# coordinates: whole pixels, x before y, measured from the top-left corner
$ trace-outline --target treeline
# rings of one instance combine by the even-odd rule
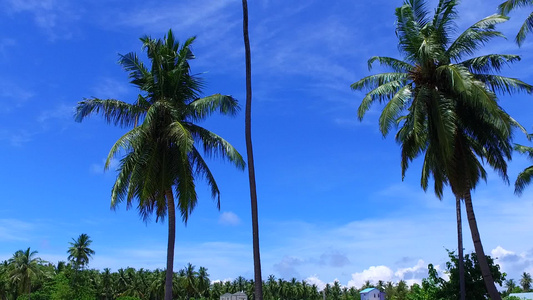
[[[165,270],[151,270],[128,268],[122,268],[113,273],[108,267],[102,271],[94,269],[85,269],[89,258],[94,252],[89,251],[90,238],[82,234],[79,239],[74,241],[69,249],[69,262],[49,263],[37,257],[37,252],[29,249],[17,251],[12,258],[0,263],[0,300],[164,300]],[[373,283],[368,281],[360,288],[343,286],[337,281],[320,289],[317,285],[293,278],[289,280],[279,279],[271,274],[263,283],[264,300],[322,300],[324,296],[328,300],[359,300],[361,290],[371,287],[375,287],[386,293],[386,299],[395,300],[420,300],[431,299],[456,300],[459,294],[457,259],[453,252],[449,252],[450,261],[446,265],[446,272],[449,276],[449,280],[442,279],[432,265],[428,266],[428,276],[421,283],[410,286],[403,280],[397,283],[380,281]],[[219,300],[221,295],[228,293],[245,292],[249,299],[254,299],[254,282],[241,276],[232,281],[211,281],[206,268],[202,267],[197,269],[191,264],[174,273],[173,284],[173,300]],[[465,272],[467,299],[480,300],[488,297],[476,256],[471,254],[465,256]],[[500,272],[499,266],[494,263],[491,257],[487,256],[495,281],[501,286],[505,283],[504,297],[511,292],[529,291],[531,283],[531,276],[525,272],[518,287],[512,279],[505,281],[505,274]]]

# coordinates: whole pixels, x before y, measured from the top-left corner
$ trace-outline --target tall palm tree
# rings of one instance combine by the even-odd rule
[[[394,126],[400,127],[395,139],[401,144],[402,179],[412,159],[424,154],[421,181],[422,189],[427,190],[429,178],[433,177],[435,194],[442,199],[444,186],[449,184],[454,195],[465,202],[472,237],[487,289],[492,299],[501,299],[493,280],[483,249],[472,204],[471,190],[475,188],[480,179],[486,179],[486,172],[481,162],[486,162],[508,182],[506,159],[511,158],[511,130],[518,125],[498,104],[495,92],[508,93],[522,91],[533,92],[533,87],[517,79],[505,77],[498,74],[502,67],[519,60],[520,56],[494,54],[472,57],[477,50],[494,37],[503,37],[501,33],[495,30],[495,25],[507,21],[507,17],[495,15],[484,18],[468,28],[453,40],[450,35],[457,30],[454,22],[458,17],[456,0],[440,0],[432,17],[427,13],[425,0],[406,0],[403,6],[396,9],[397,25],[396,31],[399,39],[399,50],[405,56],[403,60],[387,57],[374,57],[369,60],[369,68],[375,61],[390,68],[392,72],[368,76],[351,85],[354,90],[370,89],[358,109],[358,115],[361,120],[373,102],[386,103],[379,119],[379,127],[385,137]]]
[[[526,272],[524,272],[521,277],[520,282],[520,284],[524,292],[529,292],[531,288],[532,279],[530,274]]]
[[[526,168],[521,172],[519,173],[515,182],[515,192],[517,195],[521,195],[525,187],[530,184],[533,177],[533,165]],[[522,154],[526,154],[530,159],[533,159],[533,147],[530,147],[516,144],[514,148],[517,151]]]
[[[39,257],[36,257],[38,251],[31,251],[29,247],[24,251],[19,249],[8,262],[10,271],[9,272],[9,277],[12,282],[17,285],[20,293],[28,293],[28,300],[31,296],[32,281],[44,275],[43,271],[40,266],[45,262]]]
[[[120,161],[117,178],[112,190],[111,207],[116,208],[120,202],[126,202],[126,207],[131,208],[135,201],[139,213],[145,221],[155,212],[156,221],[168,217],[168,234],[165,300],[172,300],[172,286],[175,238],[175,210],[177,206],[183,222],[187,223],[190,214],[197,204],[196,177],[204,178],[211,190],[211,194],[220,209],[220,191],[214,177],[197,146],[201,145],[205,155],[224,158],[239,168],[244,169],[245,164],[241,156],[231,144],[216,134],[195,124],[216,112],[226,115],[234,116],[240,109],[234,97],[217,94],[200,99],[203,83],[199,77],[190,73],[189,60],[194,58],[190,47],[195,38],[189,38],[181,45],[175,39],[170,29],[164,39],[156,39],[146,36],[140,39],[152,66],[147,66],[133,53],[120,56],[119,62],[128,73],[132,84],[139,88],[140,92],[134,104],[112,99],[105,100],[94,98],[78,102],[76,120],[81,121],[92,113],[101,113],[109,123],[132,128],[117,141],[110,150],[105,166],[107,170],[113,157],[125,153]]]
[[[506,15],[513,10],[527,6],[533,6],[533,0],[508,0],[498,5],[498,9],[501,14]],[[516,43],[520,46],[522,45],[525,39],[527,34],[533,30],[533,12],[531,12],[522,25],[517,34],[515,38]]]
[[[251,74],[251,54],[248,27],[248,9],[247,0],[242,0],[243,14],[243,35],[245,47],[246,82],[246,98],[245,121],[245,134],[247,153],[250,193],[251,202],[252,224],[253,246],[254,274],[255,290],[254,289],[255,300],[263,300],[261,266],[259,240],[258,211],[257,206],[257,197],[253,151],[251,133],[251,107],[252,97]]]
[[[83,268],[88,264],[90,259],[95,253],[95,251],[88,247],[91,245],[92,241],[87,234],[84,233],[79,236],[76,241],[73,237],[71,242],[69,242],[70,246],[67,252],[69,255],[68,260],[72,262],[75,268],[76,269]]]

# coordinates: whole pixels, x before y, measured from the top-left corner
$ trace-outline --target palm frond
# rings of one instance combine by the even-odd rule
[[[457,16],[456,6],[458,5],[458,0],[439,0],[432,22],[432,27],[435,32],[434,35],[437,39],[439,44],[442,46],[447,45],[449,41],[449,34],[455,31],[456,27],[455,20]]]
[[[187,105],[187,115],[191,117],[193,121],[194,120],[201,120],[215,112],[218,112],[225,115],[235,116],[239,112],[240,108],[237,100],[231,96],[227,95],[215,94],[203,98],[197,99]]]
[[[220,211],[220,191],[213,175],[200,153],[199,153],[195,147],[190,154],[193,164],[195,167],[195,174],[204,178],[207,182],[207,183],[211,190],[211,194],[212,198],[216,201],[217,207]]]
[[[520,29],[515,38],[516,43],[520,46],[522,46],[527,34],[530,33],[533,29],[533,11],[526,19]]]
[[[500,14],[506,15],[511,11],[517,8],[523,7],[525,6],[532,5],[533,3],[531,0],[508,0],[498,5],[498,10]]]
[[[515,194],[520,195],[522,194],[526,186],[530,184],[533,177],[533,166],[529,166],[521,172],[519,173],[515,182]]]
[[[127,127],[131,126],[135,123],[135,119],[144,114],[144,111],[140,108],[134,105],[121,101],[113,99],[108,99],[104,100],[96,98],[85,99],[77,104],[74,118],[76,122],[80,122],[93,113],[102,114],[106,121],[109,123],[123,127]]]
[[[489,73],[493,71],[498,72],[504,67],[512,63],[517,62],[521,60],[520,56],[516,55],[489,54],[472,58],[464,61],[459,64],[469,69],[471,73]]]
[[[215,157],[225,159],[234,164],[238,169],[244,169],[245,163],[241,155],[231,144],[221,137],[210,131],[206,129],[196,125],[188,123],[187,126],[188,129],[194,138],[201,143],[203,147],[204,153],[211,157]]]
[[[505,37],[502,33],[494,29],[494,25],[505,22],[510,18],[502,15],[494,14],[479,21],[464,31],[449,47],[447,51],[447,56],[451,58],[453,61],[458,62],[462,57],[473,55],[478,48],[482,46],[495,37]]]
[[[108,169],[110,165],[112,160],[118,156],[121,151],[126,152],[130,152],[133,150],[133,146],[137,141],[143,130],[139,127],[136,127],[129,131],[117,140],[112,147],[109,152],[104,166],[104,170]]]
[[[406,85],[405,84],[404,79],[400,81],[393,81],[382,84],[378,86],[366,94],[361,103],[358,109],[358,117],[361,121],[368,110],[373,102],[377,101],[381,102],[392,99],[397,93],[399,89]]]
[[[408,73],[411,69],[415,68],[410,64],[408,63],[394,58],[378,56],[374,56],[368,60],[368,67],[370,71],[372,68],[373,63],[376,61],[380,63],[380,65],[389,67],[390,68],[394,71],[400,73]]]
[[[387,104],[384,108],[381,115],[379,119],[380,131],[382,132],[383,136],[387,135],[390,129],[396,122],[400,113],[405,107],[406,103],[408,103],[412,96],[411,86],[407,85],[400,88],[397,92]]]
[[[123,69],[129,73],[130,82],[138,87],[142,90],[146,90],[146,84],[150,82],[151,74],[147,68],[143,64],[135,53],[132,52],[125,55],[118,54],[120,58],[119,60],[119,64],[122,65]]]
[[[526,83],[516,78],[511,78],[498,75],[488,74],[474,74],[474,78],[484,83],[488,88],[495,93],[498,92],[505,94],[512,94],[518,92],[525,92],[530,94],[533,93],[533,86]]]

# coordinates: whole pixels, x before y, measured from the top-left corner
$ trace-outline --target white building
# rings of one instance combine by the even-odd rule
[[[248,300],[247,295],[243,292],[238,292],[233,294],[227,293],[226,293],[220,296],[220,300]]]
[[[369,288],[362,290],[360,293],[361,300],[385,300],[385,295],[387,295],[383,292],[382,292],[376,288]]]

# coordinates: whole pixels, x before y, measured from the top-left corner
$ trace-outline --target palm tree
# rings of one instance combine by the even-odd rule
[[[37,251],[32,251],[28,247],[26,251],[18,250],[8,262],[10,271],[9,273],[9,277],[11,281],[18,286],[18,290],[22,293],[27,293],[30,300],[31,295],[32,281],[44,275],[41,266],[44,262],[40,257],[36,257]]]
[[[533,166],[529,166],[521,172],[519,173],[515,182],[515,192],[517,195],[521,195],[525,187],[530,184],[533,177]],[[522,154],[526,154],[530,159],[533,159],[533,148],[517,144],[514,148],[517,151]]]
[[[257,204],[257,197],[253,151],[251,133],[251,104],[252,98],[251,75],[251,55],[248,28],[248,9],[247,0],[242,0],[243,14],[243,35],[245,47],[246,82],[246,98],[245,121],[245,135],[247,152],[247,156],[249,179],[251,204],[252,224],[253,246],[254,274],[255,290],[254,289],[255,300],[263,300],[261,266],[259,240],[258,213]]]
[[[397,25],[396,31],[399,39],[399,50],[404,56],[404,60],[387,57],[374,57],[369,60],[369,68],[376,61],[392,69],[392,72],[368,76],[351,85],[354,90],[369,89],[358,110],[358,115],[361,120],[373,102],[386,103],[379,119],[380,130],[385,137],[393,126],[400,127],[395,139],[401,144],[402,179],[412,159],[424,154],[421,181],[422,189],[427,190],[429,178],[433,177],[435,194],[442,199],[444,185],[449,184],[455,196],[465,202],[472,238],[487,288],[492,299],[501,299],[493,280],[483,249],[472,204],[471,190],[475,188],[480,179],[486,179],[486,173],[481,161],[486,162],[508,182],[506,160],[511,157],[511,130],[518,125],[497,103],[496,92],[507,93],[522,91],[533,92],[533,87],[517,79],[504,77],[497,74],[505,65],[518,61],[520,56],[494,54],[472,57],[477,50],[492,38],[504,36],[493,28],[496,24],[504,22],[509,18],[499,15],[492,15],[475,23],[453,40],[450,36],[456,29],[454,22],[458,15],[456,8],[458,0],[440,0],[432,18],[427,13],[425,0],[406,0],[404,5],[396,9]]]
[[[76,241],[73,237],[72,242],[69,242],[70,246],[67,252],[69,255],[68,260],[72,262],[75,268],[75,269],[84,268],[89,263],[89,259],[95,254],[95,251],[88,247],[91,245],[92,241],[87,234],[84,233],[79,236]]]
[[[513,279],[508,279],[510,280],[506,280],[505,283],[506,292],[507,294],[512,293],[516,286],[515,280]]]
[[[498,5],[499,13],[505,15],[507,15],[511,11],[522,7],[529,6],[533,6],[533,0],[508,0]],[[522,25],[520,29],[515,38],[516,43],[520,46],[522,45],[524,41],[527,34],[533,30],[533,12],[531,12]]]
[[[94,98],[78,102],[76,120],[81,121],[92,113],[101,113],[109,123],[132,128],[115,143],[110,151],[105,166],[107,170],[114,156],[125,153],[119,163],[117,179],[112,189],[111,207],[116,208],[120,202],[126,202],[126,207],[130,209],[135,200],[139,214],[146,222],[154,212],[157,220],[168,217],[168,237],[165,291],[165,300],[172,300],[172,288],[175,236],[175,210],[177,206],[185,225],[197,202],[197,195],[195,189],[195,179],[199,177],[205,179],[211,190],[211,194],[220,209],[220,191],[213,174],[208,167],[197,146],[202,144],[205,155],[225,158],[239,168],[244,169],[244,161],[234,147],[221,137],[206,129],[195,124],[216,112],[233,117],[240,109],[234,97],[217,94],[200,99],[203,83],[199,77],[190,73],[189,60],[194,58],[190,47],[195,38],[189,38],[181,46],[175,39],[170,29],[164,39],[153,39],[147,36],[140,39],[151,63],[150,67],[145,66],[135,53],[121,55],[119,62],[129,74],[132,84],[139,88],[140,92],[134,104],[112,99],[105,100]]]
[[[530,274],[526,272],[524,272],[520,280],[520,284],[524,292],[529,292],[531,287],[532,279]]]

